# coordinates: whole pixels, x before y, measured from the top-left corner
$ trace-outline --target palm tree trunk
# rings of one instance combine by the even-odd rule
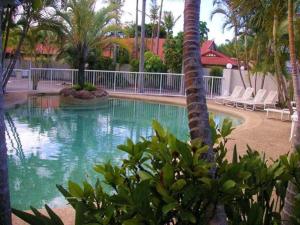
[[[291,114],[292,114],[293,110],[292,109],[291,104],[289,100],[286,86],[285,81],[283,78],[281,64],[280,66],[280,61],[278,53],[277,36],[278,20],[278,16],[275,12],[274,14],[273,23],[273,41],[274,55],[274,59],[275,73],[277,81],[278,87],[278,95],[279,101],[282,105],[286,102]]]
[[[200,62],[200,37],[199,32],[200,0],[185,0],[184,19],[184,33],[183,56],[186,92],[187,98],[187,105],[190,135],[192,140],[200,140],[205,144],[209,146],[209,150],[204,156],[209,162],[213,162],[215,160],[212,146],[211,133],[207,108],[203,75],[202,66]],[[217,205],[216,208],[210,218],[213,217],[208,224],[215,225],[220,225],[227,224],[225,211],[223,205]],[[214,177],[216,171],[212,170],[212,176]]]
[[[77,82],[80,87],[82,88],[84,87],[85,79],[85,67],[87,56],[87,49],[85,44],[83,44],[79,47],[79,51],[78,68],[78,78]]]
[[[293,20],[294,20],[294,0],[288,0],[288,22],[289,42],[290,62],[291,62],[294,93],[295,98],[296,102],[298,118],[300,118],[300,112],[298,109],[300,102],[300,82],[297,65],[296,58],[295,43],[294,24]],[[296,189],[295,185],[290,182],[289,183],[286,194],[284,206],[282,212],[281,211],[282,223],[284,225],[288,225],[292,224],[291,219],[292,214],[293,216],[294,203],[295,195],[300,191]],[[300,149],[300,121],[298,120],[295,131],[296,138],[294,138],[294,149]]]
[[[246,85],[242,75],[240,62],[239,55],[238,47],[237,38],[237,33],[238,33],[237,29],[237,25],[234,25],[234,31],[235,29],[234,34],[235,32],[234,38],[235,46],[235,50],[237,61],[238,67],[240,78],[242,82],[244,88],[246,89]]]
[[[158,23],[157,29],[156,40],[156,53],[158,56],[159,52],[159,48],[160,32],[160,27],[162,16],[163,4],[163,0],[161,0],[160,11]]]
[[[135,35],[134,50],[134,57],[137,58],[138,58],[138,20],[139,4],[139,0],[136,0],[136,20],[135,31]]]
[[[140,53],[139,70],[140,73],[138,79],[138,86],[139,92],[143,92],[143,85],[144,77],[142,73],[144,72],[144,61],[145,43],[145,24],[146,6],[146,0],[142,0],[142,14],[141,31],[141,40]]]
[[[8,179],[8,171],[7,152],[5,136],[5,132],[4,111],[4,104],[3,93],[2,84],[0,87],[0,224],[7,225],[12,225],[11,216],[10,199]],[[0,26],[0,79],[1,81],[3,79],[2,60],[3,53],[2,44],[2,26]],[[2,21],[4,10],[3,2],[1,0],[0,7],[0,25],[2,24]]]
[[[5,31],[6,29],[5,36],[2,55],[2,69],[4,66],[4,62],[6,54],[6,53],[8,42],[9,35],[11,26],[12,18],[13,7],[9,7],[9,9],[7,9],[6,15],[6,19],[7,21],[5,25],[4,26]]]
[[[247,34],[247,30],[246,30],[244,47],[245,49],[245,63],[247,71],[247,75],[250,88],[251,86],[252,88],[251,73],[251,72],[249,68],[248,53],[247,49],[248,47],[248,41]]]

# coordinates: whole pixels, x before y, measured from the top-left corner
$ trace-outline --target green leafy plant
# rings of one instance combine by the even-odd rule
[[[95,91],[96,89],[95,85],[94,85],[90,83],[85,83],[83,89],[89,91]]]
[[[255,225],[280,224],[280,209],[282,208],[285,191],[288,181],[293,180],[299,189],[300,178],[298,168],[299,154],[293,154],[289,157],[283,156],[271,163],[258,153],[249,148],[245,156],[238,156],[236,147],[233,152],[232,162],[226,160],[228,136],[233,130],[231,121],[227,120],[219,127],[210,119],[214,149],[216,153],[216,161],[213,165],[200,157],[207,151],[208,147],[199,142],[186,143],[181,141],[162,127],[158,122],[153,122],[154,135],[148,139],[142,138],[136,143],[129,139],[125,144],[117,147],[122,151],[126,152],[128,157],[122,160],[121,166],[117,166],[110,163],[96,165],[94,169],[100,176],[102,180],[98,179],[94,186],[85,180],[82,185],[69,181],[67,189],[59,185],[57,187],[76,212],[75,219],[77,224],[118,224],[123,225],[147,224],[151,225],[162,224],[206,224],[213,215],[217,204],[223,204],[227,214],[229,224],[244,224]],[[52,224],[62,224],[53,222],[57,218],[48,212],[50,219],[34,210],[34,215],[14,210],[15,214],[30,224]],[[216,170],[216,177],[211,176],[211,170]],[[300,218],[295,217],[295,221]]]
[[[166,72],[166,67],[162,60],[161,60],[159,56],[156,55],[149,51],[145,53],[145,71],[148,72]]]
[[[131,71],[132,72],[138,72],[139,70],[139,60],[135,59],[134,59],[130,61]]]
[[[73,89],[75,89],[77,91],[81,90],[94,91],[96,90],[96,86],[90,83],[85,83],[83,87],[82,87],[78,84],[73,85]]]
[[[75,84],[74,86],[73,84],[73,89],[75,89],[77,91],[81,90],[82,88],[79,84]]]
[[[212,67],[209,73],[210,76],[218,77],[222,77],[223,75],[223,69],[220,67],[215,66],[213,67]]]

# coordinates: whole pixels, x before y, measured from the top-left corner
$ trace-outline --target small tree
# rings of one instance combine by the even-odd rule
[[[164,46],[164,60],[168,70],[173,73],[181,73],[182,71],[182,64],[183,44],[183,33],[181,32],[174,38],[168,38],[165,43]]]

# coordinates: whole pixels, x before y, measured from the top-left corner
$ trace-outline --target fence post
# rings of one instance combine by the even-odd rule
[[[95,80],[96,76],[95,71],[93,71],[93,84],[95,87]]]
[[[28,88],[30,91],[31,87],[31,78],[32,80],[31,75],[31,66],[28,71]]]
[[[117,73],[115,70],[114,75],[114,77],[113,88],[114,93],[116,90],[116,79]]]
[[[162,78],[163,74],[161,72],[160,79],[160,95],[162,92]]]
[[[73,87],[74,84],[74,70],[71,70],[71,81]]]
[[[211,100],[213,98],[213,94],[214,84],[214,77],[211,77],[212,81],[211,84],[211,88],[210,93],[211,91],[210,96],[211,94]]]
[[[184,75],[182,74],[181,78],[180,81],[181,79],[180,90],[180,94],[185,95],[184,79]]]
[[[138,76],[138,72],[136,72],[135,75],[136,75],[134,80],[135,86],[135,93],[137,93],[137,84]]]
[[[50,82],[52,87],[53,83],[53,70],[51,68],[50,73],[50,81],[52,82]]]

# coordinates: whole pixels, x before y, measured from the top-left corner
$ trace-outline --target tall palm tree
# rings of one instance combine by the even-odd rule
[[[139,68],[139,72],[144,72],[144,60],[145,44],[145,24],[146,8],[146,0],[142,0],[142,12],[141,29],[141,36],[140,51],[140,55]],[[141,76],[140,77],[141,79]]]
[[[138,22],[139,6],[139,0],[136,0],[136,16],[135,20],[136,18],[135,27],[135,35],[134,50],[134,57],[137,58],[138,58]]]
[[[0,87],[0,175],[0,224],[9,225],[11,225],[11,218],[10,213],[11,215],[10,202],[9,194],[8,175],[7,151],[6,145],[5,134],[4,111],[3,107],[4,107],[3,93],[2,84]],[[3,78],[2,67],[2,26],[0,26],[0,58],[1,56],[0,65],[0,80],[4,79]],[[4,5],[2,1],[0,3],[0,25],[2,25],[2,21],[4,10]]]
[[[152,27],[151,42],[151,51],[153,51],[154,40],[155,30],[158,18],[158,13],[159,7],[157,5],[157,0],[151,0],[151,4],[150,13],[149,18],[150,16],[150,22],[152,23]]]
[[[188,118],[191,140],[198,140],[209,146],[209,150],[203,157],[210,162],[214,162],[215,158],[213,150],[209,120],[207,108],[202,67],[200,60],[200,40],[199,29],[200,7],[201,0],[185,0],[184,17],[184,33],[183,56],[185,82],[187,101]],[[217,225],[227,224],[225,211],[223,206],[217,204],[215,212],[212,213],[210,223],[211,225],[216,224]],[[214,178],[214,172],[212,169],[212,175]]]
[[[107,0],[106,2],[113,6],[114,10],[115,18],[114,17],[114,22],[116,26],[116,28],[120,26],[121,21],[122,9],[124,1],[122,0]],[[117,45],[115,42],[113,45],[113,63],[115,64],[117,63],[117,59],[118,51]],[[114,30],[113,33],[114,38],[117,38],[117,30]]]
[[[163,4],[164,0],[161,0],[160,9],[159,17],[158,22],[157,30],[156,41],[156,53],[158,56],[159,51],[159,47],[160,33],[160,27],[162,18]]]
[[[298,119],[300,117],[299,105],[300,103],[300,81],[297,64],[296,57],[295,43],[294,20],[294,0],[288,0],[288,22],[289,44],[289,48],[292,77],[293,79],[294,94],[296,102]],[[284,206],[281,214],[283,225],[288,225],[292,224],[291,219],[293,214],[294,202],[295,196],[298,191],[293,183],[289,182],[286,194]],[[295,133],[296,137],[294,139],[294,149],[299,150],[300,148],[300,122],[299,119],[296,126]]]
[[[237,43],[238,45],[238,39],[240,24],[240,18],[238,17],[238,13],[233,9],[231,0],[213,0],[213,5],[217,7],[211,12],[211,19],[212,19],[214,15],[219,14],[223,15],[225,18],[223,25],[223,29],[228,28],[228,29],[232,29],[233,27],[234,32],[234,36],[235,50],[237,61],[240,78],[245,89],[246,85],[244,79],[242,75],[241,68],[240,55],[239,53]]]
[[[114,13],[115,5],[111,5],[107,7],[103,8],[96,12],[95,9],[96,0],[70,0],[66,5],[66,9],[64,12],[54,7],[55,13],[52,19],[46,19],[41,22],[45,30],[46,29],[50,29],[58,33],[65,41],[65,42],[62,48],[63,51],[71,46],[77,51],[77,55],[73,55],[78,59],[78,77],[77,82],[82,88],[84,84],[84,75],[88,54],[91,48],[99,47],[104,38],[107,33],[115,30],[115,26],[109,23],[117,16]]]
[[[178,16],[176,19],[174,16],[172,12],[173,11],[165,11],[163,17],[163,22],[166,29],[167,35],[167,37],[171,37],[173,33],[173,28],[177,22],[180,18],[182,16]]]

